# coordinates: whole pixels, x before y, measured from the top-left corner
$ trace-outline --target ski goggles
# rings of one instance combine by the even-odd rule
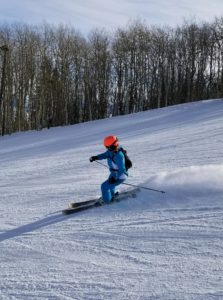
[[[117,141],[118,143],[118,139],[116,139],[110,146],[106,146],[106,148],[110,151],[115,151],[113,150],[117,149],[118,146]]]
[[[110,151],[114,151],[117,147],[118,146],[113,145],[105,147]]]

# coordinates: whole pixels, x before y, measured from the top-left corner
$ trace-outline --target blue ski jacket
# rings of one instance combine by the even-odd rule
[[[111,171],[110,177],[114,177],[117,181],[119,179],[124,180],[128,177],[128,173],[125,167],[125,157],[122,151],[118,150],[121,148],[119,147],[117,152],[107,150],[107,151],[98,155],[97,154],[97,159],[100,160],[107,159],[107,163],[109,167],[110,173]]]

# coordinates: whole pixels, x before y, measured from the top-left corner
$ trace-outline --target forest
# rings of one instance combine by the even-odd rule
[[[63,25],[54,26],[44,23],[37,26],[18,23],[0,25],[0,135],[10,134],[17,131],[36,130],[52,126],[62,126],[136,112],[204,99],[221,98],[223,94],[223,17],[209,22],[198,23],[194,21],[184,21],[183,25],[174,28],[170,27],[148,26],[144,22],[136,21],[123,28],[118,28],[113,33],[102,30],[92,30],[87,37],[71,26]]]

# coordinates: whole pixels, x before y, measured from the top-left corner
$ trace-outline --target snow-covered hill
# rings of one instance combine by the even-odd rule
[[[85,299],[134,299],[171,299],[223,299],[223,117],[223,99],[208,101],[203,101],[86,123],[36,132],[26,132],[0,138],[0,299],[24,300],[47,299],[54,300]],[[133,161],[134,167],[130,170],[129,183],[165,190],[163,194],[142,189],[137,198],[83,212],[69,217],[62,215],[60,211],[65,208],[70,200],[86,200],[100,195],[100,183],[109,175],[105,167],[89,162],[89,157],[104,151],[102,140],[108,134],[116,134]],[[121,191],[130,188],[123,185]]]

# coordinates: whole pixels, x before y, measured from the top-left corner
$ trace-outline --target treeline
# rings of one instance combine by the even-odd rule
[[[203,99],[220,98],[223,94],[223,18],[219,18],[210,23],[198,24],[194,22],[186,23],[176,28],[149,27],[144,24],[136,22],[125,29],[119,29],[112,35],[102,31],[92,31],[87,38],[70,27],[64,26],[55,27],[45,24],[35,27],[22,24],[0,25],[0,102],[0,131],[2,135],[18,131],[43,128],[50,124],[54,126],[71,124],[104,118],[110,115],[119,115]]]

